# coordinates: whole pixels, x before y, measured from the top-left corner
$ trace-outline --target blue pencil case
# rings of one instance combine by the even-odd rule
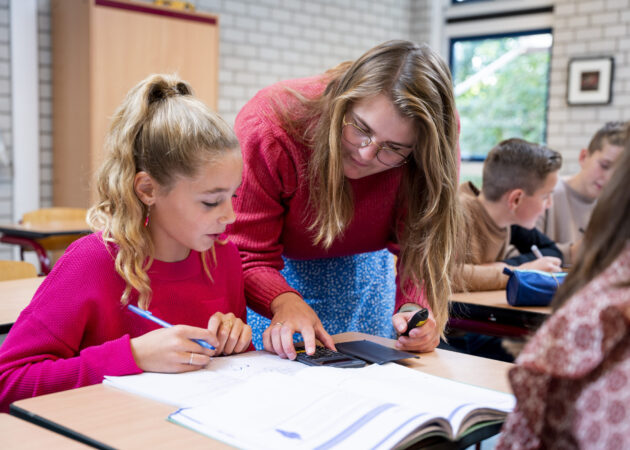
[[[561,283],[563,282],[567,274],[563,272],[551,273],[535,270],[515,270],[513,271],[508,268],[504,268],[503,273],[509,275],[509,279],[506,288],[506,294],[508,303],[513,306],[548,306]]]

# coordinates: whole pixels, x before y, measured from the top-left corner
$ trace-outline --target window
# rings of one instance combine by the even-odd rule
[[[460,145],[462,156],[461,181],[472,180],[480,187],[482,163],[488,151],[501,140],[516,137],[540,143],[546,143],[546,122],[552,37],[551,26],[553,22],[553,3],[549,0],[455,1],[446,8],[443,47],[449,56],[453,78],[456,101],[461,123]]]
[[[544,143],[546,139],[546,114],[548,94],[549,66],[552,38],[550,30],[516,34],[482,37],[451,39],[451,66],[457,107],[460,115],[461,125],[460,145],[463,160],[483,160],[488,151],[499,141],[512,137],[519,137],[533,142]]]

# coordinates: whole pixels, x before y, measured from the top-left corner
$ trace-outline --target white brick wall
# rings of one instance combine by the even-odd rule
[[[12,147],[11,106],[10,77],[10,50],[9,33],[10,29],[9,18],[9,0],[0,0],[0,137],[3,141],[10,156]],[[4,165],[0,161],[0,221],[12,221],[12,173],[11,168]],[[10,259],[12,254],[9,246],[0,244],[0,259]]]
[[[192,2],[199,11],[219,14],[220,37],[219,112],[229,123],[233,123],[235,116],[247,100],[260,89],[279,80],[317,74],[345,60],[353,59],[375,44],[390,39],[411,39],[411,4],[414,10],[423,10],[413,0],[356,0],[350,1],[316,0],[198,0]]]
[[[50,15],[50,7],[49,0],[37,0],[38,9],[39,87],[40,165],[41,174],[40,202],[43,207],[52,205],[52,101]],[[10,154],[12,149],[11,104],[15,100],[11,98],[10,86],[10,57],[9,44],[10,27],[9,18],[10,14],[9,5],[9,0],[0,0],[0,133]],[[12,221],[12,168],[0,165],[0,221]],[[12,246],[0,244],[0,259],[12,259]]]
[[[431,16],[431,5],[429,0],[411,0],[411,22],[410,35],[412,40],[421,43],[429,43],[430,41],[432,23]]]
[[[38,35],[39,57],[39,81],[40,97],[39,101],[40,149],[41,182],[40,193],[40,202],[42,207],[52,206],[52,135],[53,131],[52,108],[52,57],[50,23],[50,4],[48,0],[38,0]]]
[[[630,12],[630,0],[556,0],[554,11],[554,45],[552,53],[550,94],[548,121],[548,146],[562,153],[564,160],[562,173],[573,173],[580,169],[577,160],[580,149],[587,146],[593,133],[607,121],[618,120],[630,120]],[[572,57],[613,56],[615,60],[612,101],[609,105],[571,106],[567,104],[567,88],[568,64]]]

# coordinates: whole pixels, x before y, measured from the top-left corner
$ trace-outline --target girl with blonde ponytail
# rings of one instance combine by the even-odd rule
[[[254,330],[254,343],[287,358],[296,358],[292,334],[301,333],[309,353],[315,350],[315,337],[332,349],[334,345],[329,333],[357,331],[397,338],[398,348],[416,351],[431,351],[437,346],[447,320],[460,220],[456,194],[458,182],[458,123],[450,73],[446,62],[427,46],[405,41],[389,41],[372,48],[354,62],[343,63],[322,75],[282,82],[260,91],[240,112],[234,125],[244,156],[243,196],[236,199],[237,220],[229,229],[231,239],[238,245],[243,261],[249,322]],[[427,324],[401,337],[411,316],[421,307],[431,310]],[[390,258],[385,248],[399,255],[396,273]]]
[[[106,156],[97,178],[98,202],[89,210],[88,219],[94,233],[73,243],[43,283],[8,335],[0,353],[0,410],[7,411],[9,404],[18,399],[102,382],[104,375],[128,375],[144,371],[185,372],[199,369],[207,364],[211,356],[241,352],[250,348],[251,330],[245,323],[246,316],[241,261],[235,245],[221,239],[227,225],[236,220],[231,200],[241,182],[242,160],[238,142],[229,126],[194,96],[189,85],[175,76],[152,75],[133,88],[115,113],[105,144]],[[139,307],[176,326],[164,328],[132,312],[126,305]]]

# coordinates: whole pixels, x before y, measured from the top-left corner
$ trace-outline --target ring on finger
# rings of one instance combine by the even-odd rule
[[[273,325],[276,326],[282,326],[283,324],[283,322],[277,322]]]
[[[188,364],[190,365],[194,364],[193,363],[194,352],[193,354],[191,351],[189,360]]]

